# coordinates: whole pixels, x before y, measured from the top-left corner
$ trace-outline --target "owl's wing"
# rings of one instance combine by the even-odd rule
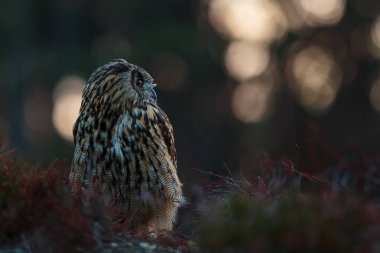
[[[173,129],[169,119],[167,115],[161,110],[160,109],[158,116],[158,127],[159,127],[166,146],[168,150],[168,152],[175,167],[176,168],[177,168],[177,164],[176,151],[174,141]]]
[[[75,147],[73,160],[72,162],[71,171],[69,176],[70,182],[74,191],[79,189],[84,183],[88,183],[87,175],[88,169],[88,165],[86,152],[88,151],[88,146],[86,142],[81,145],[80,141],[83,136],[83,130],[81,127],[82,122],[79,117],[75,124],[73,129],[74,143]]]

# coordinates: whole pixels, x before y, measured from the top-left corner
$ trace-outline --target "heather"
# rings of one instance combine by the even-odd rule
[[[228,252],[379,252],[380,245],[379,175],[377,171],[377,157],[363,156],[358,155],[349,163],[338,162],[324,169],[316,168],[310,172],[287,157],[273,158],[267,153],[258,154],[250,171],[242,171],[236,177],[225,164],[219,173],[197,169],[193,170],[201,178],[207,178],[208,183],[192,186],[192,190],[188,197],[188,204],[180,210],[180,217],[174,232],[154,239],[151,235],[137,236],[129,232],[127,224],[116,224],[109,221],[109,213],[113,211],[108,198],[99,191],[90,195],[72,196],[68,182],[69,165],[57,161],[44,168],[33,166],[19,158],[14,152],[2,149],[0,156],[0,206],[1,210],[0,221],[0,252],[15,250],[22,252]],[[314,155],[321,161],[326,154],[322,152]]]

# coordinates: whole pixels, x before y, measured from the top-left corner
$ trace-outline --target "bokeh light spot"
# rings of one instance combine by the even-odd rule
[[[264,119],[268,112],[269,102],[271,94],[265,83],[257,82],[251,83],[243,83],[238,85],[235,90],[233,95],[232,102],[232,106],[233,112],[236,117],[243,122],[250,123],[256,123]]]
[[[370,101],[372,105],[372,106],[376,111],[380,113],[380,76],[373,84],[370,91]]]
[[[298,0],[293,0],[291,1],[281,1],[277,2],[281,5],[281,8],[287,21],[287,25],[289,30],[296,30],[304,27],[305,26],[305,22],[304,18],[305,14],[301,9],[299,6]],[[296,3],[294,2],[297,1]]]
[[[345,11],[345,7],[346,3],[345,0],[298,0],[300,11],[304,14],[305,18],[305,22],[311,25],[325,25],[334,24],[338,22],[342,17]]]
[[[54,126],[60,136],[69,141],[73,139],[72,133],[72,129],[75,122],[78,116],[81,102],[82,92],[85,82],[81,77],[75,76],[67,76],[62,78],[57,85],[54,91],[53,97],[54,103],[53,113],[52,118]]]
[[[232,38],[257,42],[268,42],[274,39],[278,39],[282,37],[286,31],[287,27],[287,21],[276,1],[262,0],[211,0],[209,7],[209,19],[216,30],[225,35]]]
[[[341,83],[341,71],[331,55],[321,48],[314,46],[310,46],[297,53],[292,63],[291,70],[294,78],[294,82],[291,86],[301,104],[307,109],[309,109],[315,112],[321,112],[327,109],[334,101],[339,87]]]
[[[375,21],[372,27],[371,32],[371,39],[373,46],[372,51],[375,56],[379,58],[380,58],[380,16],[378,16]]]
[[[268,47],[260,44],[252,44],[247,42],[237,41],[230,44],[226,51],[225,58],[225,63],[228,71],[231,76],[238,80],[243,81],[253,77],[261,74],[267,67],[270,59]]]

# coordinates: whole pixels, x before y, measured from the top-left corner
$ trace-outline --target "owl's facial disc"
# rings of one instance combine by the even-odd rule
[[[153,81],[153,80],[146,71],[134,69],[131,74],[131,85],[132,87],[139,95],[144,97],[149,98],[155,102],[156,102],[157,98],[154,88],[156,85]]]

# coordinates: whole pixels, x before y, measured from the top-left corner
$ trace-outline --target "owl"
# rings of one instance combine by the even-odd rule
[[[177,174],[177,164],[172,125],[164,111],[158,106],[154,80],[145,69],[121,59],[117,59],[96,69],[89,78],[84,88],[79,116],[74,125],[73,130],[75,150],[69,179],[74,192],[80,190],[93,191],[95,185],[102,185],[107,195],[112,199],[112,203],[120,209],[124,215],[130,217],[129,227],[138,233],[172,230],[178,208],[185,202],[182,192],[182,185]]]

